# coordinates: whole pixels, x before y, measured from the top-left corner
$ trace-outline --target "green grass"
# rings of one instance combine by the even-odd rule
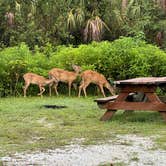
[[[82,144],[92,144],[103,143],[110,139],[116,139],[116,134],[135,134],[143,136],[159,136],[156,140],[160,147],[166,149],[166,143],[165,145],[166,135],[166,124],[163,120],[159,113],[155,112],[141,112],[137,111],[130,115],[125,115],[122,111],[118,111],[114,116],[112,120],[105,122],[99,121],[99,119],[103,114],[105,110],[100,110],[97,105],[94,101],[95,97],[84,98],[70,97],[45,97],[41,98],[37,97],[30,97],[28,98],[1,98],[0,101],[0,156],[11,155],[16,152],[42,150],[49,149],[53,149],[57,147],[69,144],[72,142],[76,142],[75,138],[84,138]],[[41,106],[46,104],[64,105],[68,107],[64,109],[47,109]]]

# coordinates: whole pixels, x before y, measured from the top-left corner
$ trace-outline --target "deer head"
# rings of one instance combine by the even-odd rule
[[[72,66],[73,70],[77,73],[80,73],[81,71],[81,67],[74,64],[72,64]]]

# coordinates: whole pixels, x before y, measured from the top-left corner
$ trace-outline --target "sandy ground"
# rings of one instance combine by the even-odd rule
[[[166,166],[166,151],[157,149],[154,143],[151,138],[145,137],[139,137],[135,135],[118,135],[116,140],[111,140],[106,144],[102,144],[86,146],[82,146],[81,143],[76,144],[72,144],[59,149],[49,150],[45,152],[23,153],[19,153],[15,154],[11,157],[4,157],[0,159],[4,166],[28,166],[33,165],[48,166],[46,165],[53,166],[97,166],[111,163],[114,165],[122,166],[126,165],[129,166]]]

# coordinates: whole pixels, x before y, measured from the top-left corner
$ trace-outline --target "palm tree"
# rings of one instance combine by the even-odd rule
[[[100,41],[102,39],[102,35],[105,27],[108,31],[110,31],[109,27],[106,24],[99,16],[94,17],[96,18],[92,18],[87,21],[86,26],[84,30],[84,40],[86,41],[90,41],[94,40],[95,41]]]

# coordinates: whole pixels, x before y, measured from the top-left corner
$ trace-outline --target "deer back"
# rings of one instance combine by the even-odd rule
[[[55,79],[54,77],[50,79],[45,79],[45,80],[42,85],[47,85],[52,83],[55,82],[57,83],[56,77]]]
[[[58,81],[67,82],[75,80],[77,77],[77,73],[61,69],[57,68],[53,68],[51,71],[50,69],[49,76],[56,78]]]
[[[103,77],[105,76],[95,71],[89,70],[87,70],[85,71],[81,74],[81,76],[84,81],[91,82],[97,84],[105,84],[107,81],[105,77]]]
[[[35,84],[42,84],[48,80],[42,76],[38,75],[34,73],[27,73],[23,75],[23,77],[25,81],[25,82]]]

